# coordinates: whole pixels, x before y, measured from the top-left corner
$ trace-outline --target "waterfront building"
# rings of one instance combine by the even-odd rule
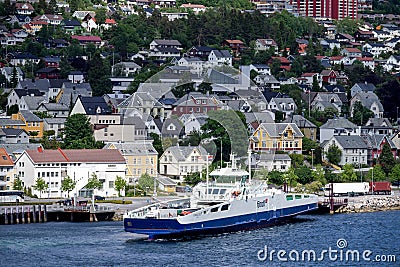
[[[76,194],[79,196],[87,196],[93,193],[104,197],[117,196],[118,192],[114,188],[115,181],[118,176],[125,179],[126,161],[118,149],[78,149],[64,150],[60,149],[54,150],[45,150],[40,147],[36,150],[25,150],[21,156],[15,161],[15,167],[16,173],[23,183],[23,187],[32,188],[32,193],[42,198],[53,197],[66,197],[68,193],[61,190],[62,180],[68,177],[72,178],[76,183],[76,187],[72,190],[70,195]],[[85,188],[89,180],[94,174],[102,184],[102,188],[91,190]],[[35,181],[39,177],[44,179],[49,188],[44,192],[40,192],[34,189]]]

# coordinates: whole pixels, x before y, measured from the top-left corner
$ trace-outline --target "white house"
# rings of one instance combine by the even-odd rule
[[[229,66],[232,66],[232,56],[229,52],[228,50],[212,50],[209,55],[208,58],[208,62],[212,64],[213,65],[223,65],[225,64]]]
[[[354,124],[345,118],[335,118],[333,119],[328,119],[328,120],[325,124],[320,127],[320,143],[322,143],[327,140],[331,139],[332,136],[337,135],[358,135],[360,134],[360,130],[358,126]]]
[[[358,164],[362,165],[367,164],[368,147],[366,143],[363,138],[358,135],[336,135],[338,136],[333,136],[326,142],[322,144],[322,148],[324,152],[322,154],[324,160],[327,160],[327,153],[330,147],[334,145],[338,147],[342,151],[340,160],[339,165],[352,164],[358,165]]]
[[[173,146],[166,149],[163,154],[160,158],[160,174],[163,175],[172,176],[181,179],[185,176],[191,173],[200,172],[206,167],[207,162],[207,152],[203,147],[199,146]],[[209,159],[208,161],[210,165],[213,159]]]
[[[114,189],[115,181],[118,176],[125,179],[126,162],[124,158],[118,150],[99,149],[51,150],[44,150],[40,148],[37,150],[25,150],[23,154],[16,160],[15,165],[16,173],[22,181],[24,187],[31,187],[33,193],[42,198],[55,197],[67,197],[67,192],[61,191],[62,180],[69,177],[76,182],[76,186],[70,193],[85,197],[89,190],[94,194],[104,196],[117,196],[118,192]],[[85,188],[89,180],[94,174],[102,184],[102,188],[91,190]],[[45,192],[40,192],[34,189],[35,181],[39,177],[44,179],[49,188]]]

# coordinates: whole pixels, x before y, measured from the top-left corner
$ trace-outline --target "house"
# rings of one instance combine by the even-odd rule
[[[232,66],[232,56],[229,52],[228,50],[212,50],[209,55],[208,58],[208,62],[212,65],[216,66],[221,65],[225,65]]]
[[[362,46],[362,51],[365,52],[371,53],[375,58],[379,58],[383,53],[388,53],[390,49],[383,44],[381,43],[367,43]]]
[[[288,117],[296,111],[297,107],[297,106],[293,99],[288,97],[279,98],[277,97],[273,97],[268,104],[268,110],[275,111],[279,111],[283,113],[284,114],[284,118],[286,118]]]
[[[0,139],[1,137],[0,143],[15,144],[24,144],[29,143],[29,137],[28,133],[24,130],[23,129],[11,128],[3,128],[1,129],[0,130]]]
[[[16,160],[15,165],[17,174],[22,181],[25,188],[32,188],[32,192],[41,198],[67,197],[67,192],[61,190],[62,180],[68,177],[72,178],[76,183],[75,187],[71,192],[77,192],[78,196],[82,196],[86,197],[94,194],[102,196],[119,196],[114,187],[117,177],[125,178],[126,163],[125,159],[117,149],[78,149],[64,150],[60,149],[54,150],[47,150],[40,148],[37,150],[27,150]],[[40,177],[48,183],[48,190],[45,192],[40,192],[34,189],[35,179]],[[89,179],[95,176],[102,184],[101,189],[86,189]]]
[[[35,10],[31,4],[29,3],[17,3],[19,2],[15,3],[15,10],[17,14],[22,15],[26,15],[28,16],[32,14]]]
[[[337,93],[323,92],[317,92],[313,99],[311,103],[311,107],[313,110],[322,111],[329,107],[335,109],[338,113],[339,115],[341,112],[341,108],[343,104],[343,103],[338,94]]]
[[[44,130],[47,131],[54,131],[54,137],[58,137],[59,138],[63,137],[64,129],[65,129],[65,125],[67,118],[65,117],[57,117],[53,118],[45,118],[43,119],[44,123]]]
[[[351,97],[354,97],[357,93],[362,92],[375,92],[376,88],[374,84],[365,82],[366,83],[357,83],[350,89]]]
[[[150,115],[154,117],[159,117],[163,118],[167,116],[164,112],[164,105],[155,98],[148,92],[144,91],[139,91],[134,93],[129,97],[123,101],[118,105],[118,109],[121,113],[126,114],[137,111],[142,114],[146,114]],[[161,97],[161,93],[159,96]]]
[[[14,175],[13,169],[14,167],[14,163],[12,159],[5,149],[4,148],[0,148],[0,170],[1,168],[0,175],[0,190],[9,190],[13,189]]]
[[[100,26],[106,30],[108,30],[112,28],[113,27],[117,26],[117,22],[113,19],[107,18],[103,24],[101,25]]]
[[[25,40],[29,35],[29,33],[24,29],[13,29],[11,30],[12,36],[13,34],[15,38],[15,42],[18,43],[23,43]]]
[[[164,151],[160,158],[160,174],[176,178],[182,180],[186,176],[191,173],[200,172],[206,167],[208,162],[211,164],[212,160],[208,161],[208,153],[203,147],[199,146],[171,146]]]
[[[73,35],[75,35],[81,33],[82,29],[81,23],[78,20],[74,19],[64,19],[60,24],[66,33]]]
[[[218,99],[215,95],[205,95],[201,93],[197,92],[192,92],[187,94],[174,103],[174,107],[172,111],[172,115],[180,116],[183,114],[200,113],[205,114],[212,110],[220,110],[225,105],[220,101]]]
[[[43,95],[42,94],[39,90],[35,89],[13,89],[9,94],[7,97],[7,107],[9,108],[14,105],[17,105],[19,108],[20,102],[21,104],[22,97],[27,96],[33,96],[40,97]]]
[[[82,21],[86,17],[89,15],[91,17],[95,17],[96,14],[95,11],[88,11],[79,10],[75,11],[72,15],[72,17],[74,17]]]
[[[291,159],[289,155],[287,154],[262,153],[258,153],[256,154],[252,154],[251,162],[252,164],[252,169],[256,171],[260,169],[265,169],[269,171],[269,172],[274,171],[284,172],[288,171],[291,166]]]
[[[47,57],[43,57],[42,60],[44,61],[46,68],[60,68],[61,57],[55,56],[49,56]]]
[[[340,33],[338,33],[336,34],[334,39],[340,42],[341,43],[355,42],[355,38],[352,35],[348,34]]]
[[[47,27],[48,26],[48,22],[47,21],[39,20],[31,20],[29,24],[25,24],[25,25],[29,25],[30,30],[34,35],[38,32],[42,30],[43,27]],[[25,26],[24,26],[22,27],[27,27]]]
[[[97,48],[102,46],[102,39],[98,36],[90,36],[72,35],[71,38],[74,39],[78,40],[81,46],[85,46],[90,43],[91,44],[95,45]]]
[[[336,71],[332,70],[323,70],[320,75],[322,80],[322,82],[327,83],[332,85],[336,85],[337,83],[337,78],[339,75]]]
[[[182,44],[177,40],[156,39],[155,39],[150,43],[150,51],[155,49],[158,48],[174,48],[178,50],[181,50],[182,48]]]
[[[362,63],[365,68],[369,68],[370,70],[374,71],[375,67],[375,61],[373,57],[363,57],[361,58],[356,58],[356,60]]]
[[[272,39],[257,39],[255,42],[255,50],[260,51],[266,51],[272,49],[273,49],[275,55],[276,54],[278,53],[278,46],[276,42]]]
[[[88,32],[92,32],[94,30],[99,28],[99,27],[96,22],[96,19],[90,15],[89,14],[85,16],[85,17],[82,21],[82,28],[83,28]]]
[[[280,71],[290,71],[291,67],[291,63],[287,58],[283,57],[273,57],[267,62],[271,67],[271,64],[275,62],[279,62],[280,64],[280,68],[279,66]]]
[[[133,77],[135,73],[139,72],[140,71],[142,67],[137,64],[134,62],[121,62],[112,66],[112,76],[116,76],[117,77],[121,76],[128,77]]]
[[[360,133],[359,127],[351,122],[345,118],[341,118],[328,119],[328,121],[320,127],[320,143],[322,143],[327,140],[331,139],[332,136],[337,135],[359,135]]]
[[[201,114],[194,113],[190,114],[183,114],[179,119],[183,124],[184,125],[185,133],[186,135],[190,135],[191,133],[196,132],[200,133],[202,132],[201,127],[202,126],[207,122],[208,116],[205,114]]]
[[[179,7],[186,9],[186,10],[190,10],[195,14],[199,14],[201,12],[205,12],[206,10],[206,6],[198,4],[193,4],[189,3],[187,4],[183,4]]]
[[[27,95],[22,97],[19,103],[19,110],[21,110],[36,111],[40,104],[46,101],[45,97],[43,96],[33,96]]]
[[[251,64],[250,67],[250,71],[253,70],[257,72],[259,74],[267,75],[271,75],[271,71],[269,66],[265,64]]]
[[[68,82],[63,82],[61,89],[55,98],[56,103],[67,105],[69,108],[71,103],[75,103],[76,99],[80,96],[92,96],[92,91],[91,87],[89,83],[79,83],[79,84]]]
[[[161,16],[164,17],[165,17],[169,20],[167,21],[173,21],[177,19],[187,19],[188,15],[188,13],[186,12],[161,12]]]
[[[228,47],[232,51],[234,55],[239,55],[245,47],[244,42],[240,40],[231,40],[227,39],[222,42],[222,46],[224,47]]]
[[[38,139],[42,138],[44,129],[43,124],[43,120],[38,117],[31,112],[32,111],[25,110],[21,110],[16,114],[12,114],[11,119],[13,120],[17,120],[22,121],[23,125],[22,127],[18,127],[29,133],[29,137],[33,139],[37,138]]]
[[[305,85],[312,86],[315,79],[317,82],[319,87],[322,87],[322,79],[321,74],[317,73],[303,73],[298,79],[299,83]]]
[[[289,153],[300,154],[302,153],[302,139],[304,135],[300,130],[295,123],[261,123],[255,131],[250,138],[250,145],[252,150],[256,151],[260,150],[265,151],[284,151]]]
[[[327,160],[327,155],[328,151],[331,146],[337,146],[342,153],[340,158],[339,165],[342,166],[346,164],[353,164],[357,166],[365,165],[369,162],[367,160],[368,156],[368,147],[366,143],[362,137],[358,135],[335,135],[329,138],[326,142],[320,143],[323,150],[322,156],[323,160]]]
[[[69,114],[69,107],[61,103],[49,103],[43,102],[45,103],[40,103],[37,109],[40,112],[44,112],[53,117],[54,118],[67,118]]]
[[[24,66],[27,64],[33,64],[31,63],[38,64],[40,60],[38,57],[37,57],[28,52],[24,52],[20,53],[21,52],[17,52],[13,53],[10,53],[7,55],[9,59],[9,63],[13,66]]]
[[[59,69],[51,67],[45,67],[47,68],[43,68],[36,71],[35,75],[37,79],[60,79],[61,77],[61,75]]]
[[[377,134],[383,135],[382,134],[391,136],[393,134],[394,130],[393,126],[392,125],[387,118],[370,118],[364,126],[361,126],[361,134],[368,134],[372,135]]]
[[[60,15],[56,14],[45,14],[37,16],[32,20],[37,21],[44,21],[48,23],[50,25],[56,26],[60,25],[64,18]]]
[[[394,55],[392,55],[387,59],[386,64],[383,65],[384,69],[388,72],[395,72],[400,71],[400,56]]]
[[[292,115],[288,117],[282,122],[287,123],[295,123],[304,135],[307,138],[312,140],[313,141],[317,141],[317,126],[305,118],[301,115]]]
[[[370,110],[374,113],[374,117],[377,118],[383,118],[383,113],[384,111],[383,106],[380,101],[378,97],[375,93],[371,92],[358,92],[358,93],[354,95],[350,101],[350,113],[353,117],[354,107],[356,103],[357,102],[361,102],[362,105]]]
[[[362,136],[368,147],[368,165],[373,166],[375,165],[382,152],[383,146],[388,143],[393,156],[396,160],[397,156],[397,150],[396,146],[393,141],[388,137],[390,136],[383,134],[364,134],[366,135],[362,135]]]
[[[31,22],[31,18],[27,15],[22,15],[16,14],[18,15],[11,15],[9,20],[9,24],[11,25],[15,25],[15,23],[22,27],[23,25],[28,24]]]
[[[341,54],[344,56],[351,58],[355,58],[362,57],[362,53],[358,48],[346,47],[348,48],[344,48],[341,50]]]
[[[262,86],[263,89],[266,90],[279,90],[280,88],[281,83],[272,75],[264,74],[259,74],[261,75],[257,75],[254,79],[254,81],[257,85]]]
[[[207,60],[209,55],[213,49],[213,48],[206,46],[192,46],[186,53],[186,55],[189,57],[197,57],[203,60]]]
[[[177,139],[179,139],[183,136],[184,132],[184,126],[180,120],[173,118],[167,118],[163,121],[158,120],[160,119],[155,119],[155,122],[158,126],[161,132],[161,136],[165,138],[166,137]]]
[[[167,177],[161,176],[160,176],[156,177],[158,188],[162,191],[170,193],[175,193],[176,191],[176,187],[177,183],[171,179]]]
[[[374,33],[371,31],[364,31],[359,29],[354,35],[356,43],[357,42],[365,42],[373,40],[377,40]]]
[[[10,83],[14,74],[16,79],[18,81],[20,81],[24,79],[24,74],[20,67],[6,67],[1,68],[1,74],[5,76],[6,80]],[[12,73],[16,72],[15,73],[15,74]],[[15,68],[15,72],[14,69]]]
[[[117,149],[122,155],[126,161],[126,178],[129,184],[133,184],[140,178],[142,174],[148,174],[151,176],[156,176],[157,174],[158,153],[153,146],[151,140],[142,140],[144,141],[124,142],[115,142],[106,144],[103,149]]]

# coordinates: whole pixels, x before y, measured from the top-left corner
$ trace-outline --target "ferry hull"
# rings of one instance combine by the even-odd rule
[[[215,234],[225,233],[265,227],[277,224],[289,219],[294,216],[316,210],[318,206],[317,202],[308,204],[280,209],[254,213],[244,215],[228,217],[212,220],[197,222],[186,224],[181,224],[177,219],[152,219],[148,218],[144,219],[136,218],[124,218],[124,225],[125,231],[135,233],[148,235],[150,239],[160,239],[177,238],[189,236],[193,236]]]

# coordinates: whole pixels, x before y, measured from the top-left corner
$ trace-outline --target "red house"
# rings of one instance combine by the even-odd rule
[[[223,40],[222,46],[229,47],[233,52],[236,55],[240,54],[240,53],[245,47],[244,43],[240,40],[225,40],[224,42]]]
[[[330,70],[323,70],[321,73],[321,77],[323,82],[326,83],[333,85],[337,84],[337,80],[338,74],[336,71]]]

